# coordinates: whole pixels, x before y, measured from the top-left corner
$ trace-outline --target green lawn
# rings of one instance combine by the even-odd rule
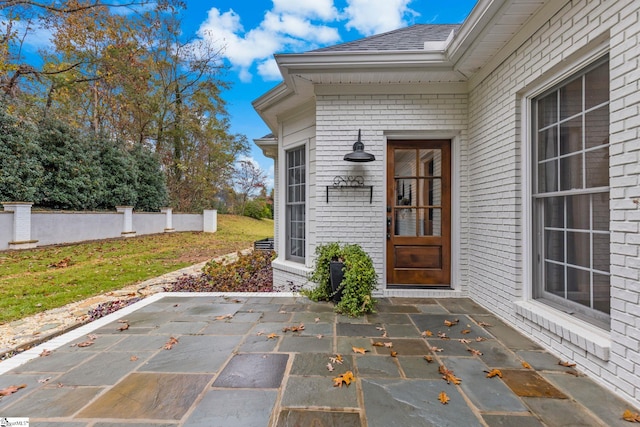
[[[273,236],[273,221],[226,215],[218,215],[218,230],[215,234],[198,232],[170,233],[43,248],[20,251],[0,251],[0,324],[28,316],[92,296],[117,289],[224,254],[250,247],[255,240]],[[56,264],[67,266],[55,267]]]

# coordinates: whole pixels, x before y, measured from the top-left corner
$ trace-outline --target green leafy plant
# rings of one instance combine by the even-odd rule
[[[377,284],[377,276],[371,258],[358,244],[351,244],[341,245],[336,242],[316,246],[316,253],[315,268],[307,278],[318,285],[312,290],[303,290],[302,293],[314,301],[329,300],[333,294],[330,281],[330,261],[339,261],[344,263],[344,276],[341,284],[342,290],[342,296],[336,307],[336,311],[351,316],[357,316],[374,311],[375,301],[372,296],[372,292]]]

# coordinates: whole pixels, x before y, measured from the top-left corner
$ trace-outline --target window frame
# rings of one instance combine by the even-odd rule
[[[307,172],[308,166],[308,154],[306,149],[306,145],[299,145],[285,150],[285,175],[284,179],[285,217],[285,259],[291,261],[301,263],[305,263],[307,249],[306,251],[307,240],[306,236],[307,230],[307,202],[308,190],[307,186],[308,182]],[[302,238],[296,235],[296,239],[300,244],[295,247],[300,249],[303,252],[292,253],[294,246],[292,244],[292,233],[293,225],[292,212],[295,207],[297,214],[302,214],[302,221],[296,219],[296,223],[303,223]],[[298,175],[303,181],[292,184],[290,182],[290,170],[298,168]],[[295,153],[300,153],[302,158],[301,163],[292,165],[290,163],[290,155],[294,156],[295,163]],[[290,196],[290,191],[293,187],[294,196],[298,189],[298,194],[302,194],[302,200],[297,200],[291,201]]]
[[[556,167],[556,172],[561,171],[557,179],[557,186],[554,191],[540,192],[538,187],[540,183],[538,163],[539,148],[536,102],[551,94],[559,92],[577,79],[584,81],[584,76],[601,65],[610,63],[607,51],[599,52],[584,60],[539,90],[528,95],[523,100],[523,110],[526,115],[525,122],[529,128],[526,134],[529,138],[527,154],[523,159],[527,179],[525,180],[527,200],[524,204],[525,219],[530,228],[527,234],[531,238],[524,242],[525,273],[530,279],[530,297],[551,307],[586,321],[604,329],[609,329],[610,315],[594,308],[594,274],[600,274],[604,272],[594,267],[594,254],[590,253],[590,265],[582,270],[589,272],[590,282],[590,308],[567,298],[567,290],[570,284],[567,274],[568,266],[574,266],[568,261],[567,248],[567,234],[576,233],[567,227],[567,203],[563,202],[563,225],[558,231],[564,232],[564,260],[558,264],[564,269],[563,285],[565,290],[565,297],[560,297],[546,290],[544,265],[554,261],[545,257],[545,232],[554,231],[544,224],[544,211],[545,199],[556,197],[566,201],[572,196],[589,195],[589,221],[593,220],[593,199],[598,194],[610,194],[610,177],[607,181],[608,186],[591,187],[587,186],[587,176],[586,153],[602,148],[602,146],[588,148],[584,139],[586,130],[582,131],[581,149],[568,155],[557,151],[553,156],[559,163],[571,154],[580,153],[582,157],[582,189],[562,189],[562,165]],[[607,101],[587,108],[583,102],[577,115],[561,118],[559,100],[556,124],[559,130],[562,124],[570,121],[579,116],[583,118],[582,127],[586,124],[585,116],[590,112],[607,106],[610,111],[610,89]],[[580,232],[589,236],[591,248],[595,247],[593,242],[594,236],[604,234],[610,237],[610,217],[606,232],[595,230],[591,221],[588,231],[580,230]],[[583,100],[587,94],[584,82],[581,87],[581,95]],[[550,158],[546,157],[541,163]],[[561,137],[556,135],[557,141]],[[610,280],[611,274],[607,272]]]

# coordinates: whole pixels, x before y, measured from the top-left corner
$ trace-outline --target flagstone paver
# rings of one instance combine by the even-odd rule
[[[378,313],[352,318],[334,313],[331,303],[316,303],[294,295],[260,294],[159,294],[0,363],[0,387],[25,384],[16,394],[0,398],[0,416],[29,417],[33,425],[53,427],[190,426],[354,426],[480,426],[547,427],[561,425],[624,426],[621,416],[625,409],[639,412],[572,368],[558,365],[558,359],[468,299],[437,299],[381,298]],[[351,370],[356,378],[347,386],[335,387],[332,379]],[[443,365],[462,381],[459,385],[445,382],[439,368]],[[493,368],[501,368],[504,377],[486,378],[486,372]],[[438,398],[442,391],[450,398],[445,405]],[[420,334],[428,328],[433,334],[427,338]],[[444,320],[457,320],[458,324],[447,326]],[[169,350],[164,348],[171,337],[175,338]],[[364,354],[353,352],[353,347],[364,349]],[[530,363],[532,369],[524,369],[522,361]],[[284,330],[294,326],[301,327],[298,331]],[[391,343],[392,348],[372,344]],[[341,354],[342,365],[334,359]],[[86,348],[77,344],[91,342]]]

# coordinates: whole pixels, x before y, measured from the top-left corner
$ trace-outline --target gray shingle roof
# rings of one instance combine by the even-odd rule
[[[455,32],[462,24],[417,24],[412,26],[395,30],[361,39],[349,42],[317,49],[310,52],[332,52],[355,51],[375,51],[398,50],[424,50],[424,42],[435,41],[445,41],[453,29]]]

